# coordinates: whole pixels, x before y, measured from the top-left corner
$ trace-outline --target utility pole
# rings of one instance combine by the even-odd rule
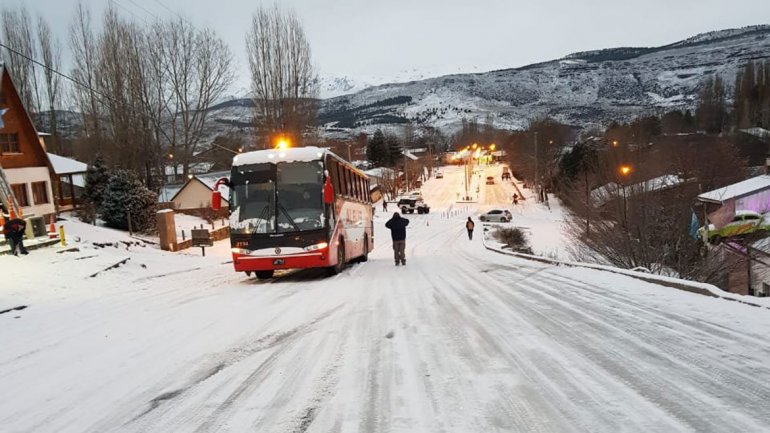
[[[406,148],[403,152],[404,156],[404,183],[405,193],[408,193],[409,190],[408,185],[408,177],[407,164],[408,160]]]
[[[540,190],[539,162],[538,132],[536,130],[534,133],[535,164],[535,190],[537,197],[537,202],[542,202]]]
[[[347,143],[348,157],[348,161],[351,162],[352,162],[351,153],[351,143]]]

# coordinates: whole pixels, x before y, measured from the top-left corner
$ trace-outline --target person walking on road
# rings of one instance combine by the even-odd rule
[[[405,248],[406,228],[409,224],[409,220],[405,218],[402,218],[398,212],[394,212],[393,217],[385,223],[386,228],[390,229],[393,243],[394,257],[396,266],[400,265],[405,265]]]
[[[24,255],[28,255],[28,252],[23,244],[23,239],[26,226],[26,220],[15,218],[6,222],[4,226],[4,234],[9,243],[11,253],[16,256],[20,253]]]
[[[383,208],[383,212],[387,212],[387,206],[388,204],[386,199],[383,199],[382,208]]]
[[[465,225],[468,233],[469,240],[472,240],[473,235],[473,231],[475,227],[475,224],[471,218],[472,217],[468,217],[468,220],[467,220]]]
[[[514,193],[513,198],[513,204],[516,205],[518,204],[518,201],[519,197],[517,193]]]

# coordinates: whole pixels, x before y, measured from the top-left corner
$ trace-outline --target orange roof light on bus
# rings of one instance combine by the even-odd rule
[[[276,142],[275,149],[279,150],[283,150],[287,149],[292,146],[290,140],[284,137],[279,137]]]

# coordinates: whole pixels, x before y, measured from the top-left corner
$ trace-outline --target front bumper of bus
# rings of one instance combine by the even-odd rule
[[[289,269],[314,268],[329,267],[330,263],[328,251],[325,249],[318,252],[295,254],[290,254],[279,256],[254,256],[243,254],[233,253],[233,262],[236,272]]]

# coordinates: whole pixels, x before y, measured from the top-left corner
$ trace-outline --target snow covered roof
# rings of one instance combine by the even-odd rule
[[[375,168],[368,170],[367,170],[363,172],[368,176],[379,178],[386,174],[388,175],[392,175],[394,174],[394,170],[386,167],[377,167],[379,168]]]
[[[232,165],[235,166],[264,163],[291,162],[320,160],[323,156],[326,150],[319,147],[308,146],[310,147],[301,147],[285,149],[281,150],[275,149],[262,150],[244,153],[234,156]]]
[[[741,198],[761,192],[770,189],[770,175],[761,175],[730,185],[708,192],[701,194],[697,197],[698,201],[712,203],[720,205],[729,200]]]
[[[627,186],[625,193],[628,195],[635,195],[650,192],[665,190],[685,183],[685,180],[676,175],[665,175]],[[595,206],[601,206],[621,195],[622,186],[613,182],[594,189],[591,193],[592,200]]]
[[[79,161],[69,158],[57,155],[51,153],[47,153],[49,159],[56,175],[61,175],[79,173],[83,173],[87,171],[88,165]]]
[[[402,151],[402,153],[403,155],[412,160],[418,160],[419,158],[417,156],[410,152],[406,150]]]
[[[194,177],[200,181],[206,186],[213,191],[214,185],[219,179],[224,177],[229,178],[230,174],[230,171],[222,171],[216,172],[194,175]],[[220,186],[218,190],[220,192],[223,199],[229,201],[229,194],[230,190],[225,186]]]
[[[751,127],[753,128],[741,129],[740,131],[745,133],[751,135],[762,138],[770,138],[770,130],[758,127]]]

